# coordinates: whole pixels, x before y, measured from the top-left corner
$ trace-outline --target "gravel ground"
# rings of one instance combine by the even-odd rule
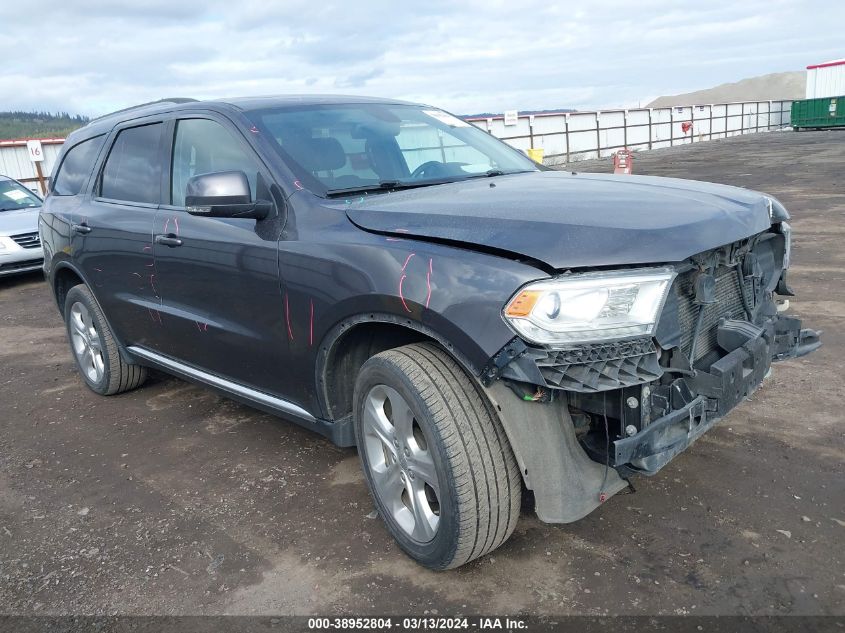
[[[23,614],[273,614],[515,612],[552,614],[845,614],[845,484],[843,480],[843,375],[845,290],[845,133],[811,132],[760,134],[636,155],[634,172],[718,181],[767,191],[779,197],[794,215],[793,311],[824,332],[824,347],[811,357],[780,363],[762,389],[655,477],[636,480],[636,494],[619,494],[580,523],[561,526],[544,525],[526,510],[511,540],[492,555],[450,573],[432,573],[413,564],[392,542],[373,511],[354,450],[339,449],[297,427],[169,377],[156,375],[139,391],[108,399],[89,393],[74,370],[60,317],[39,274],[0,281],[0,612]],[[580,171],[610,171],[610,160],[573,165]]]

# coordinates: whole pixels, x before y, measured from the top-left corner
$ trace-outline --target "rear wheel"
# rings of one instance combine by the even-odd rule
[[[386,351],[367,360],[358,376],[355,392],[355,416],[357,444],[370,490],[390,533],[405,552],[425,566],[435,569],[454,568],[492,551],[510,537],[519,516],[522,479],[503,428],[474,380],[444,351],[433,344],[421,343]]]
[[[69,340],[78,369],[88,387],[95,392],[102,395],[112,395],[133,389],[141,385],[146,378],[146,368],[136,364],[127,363],[121,358],[117,344],[99,306],[88,288],[83,285],[77,285],[70,289],[66,297],[64,313]]]

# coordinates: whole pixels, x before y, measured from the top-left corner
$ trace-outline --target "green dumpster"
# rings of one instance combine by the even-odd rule
[[[793,101],[791,108],[791,124],[794,129],[809,128],[820,128],[845,127],[845,96],[820,98]]]

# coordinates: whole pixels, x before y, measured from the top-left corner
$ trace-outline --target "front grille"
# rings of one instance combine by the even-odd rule
[[[33,249],[41,247],[41,243],[38,232],[25,233],[11,236],[11,239],[24,249]]]
[[[715,303],[706,305],[701,329],[692,360],[698,360],[717,348],[717,326],[720,318],[737,319],[747,319],[743,306],[738,277],[734,267],[720,266],[715,272]],[[693,271],[679,277],[673,286],[678,298],[678,313],[681,331],[681,349],[685,355],[689,356],[699,307],[694,301],[696,272]],[[747,282],[746,295],[751,302],[752,290],[750,282]]]
[[[0,264],[0,272],[3,273],[11,271],[28,269],[43,266],[43,259],[35,259],[33,260],[19,261],[17,262]]]

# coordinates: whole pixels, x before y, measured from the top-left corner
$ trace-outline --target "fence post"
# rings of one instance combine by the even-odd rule
[[[627,135],[628,123],[628,111],[626,108],[623,113],[623,147],[627,149],[628,141]]]
[[[648,107],[648,148],[649,150],[653,149],[653,144],[652,123],[652,117],[653,109]]]
[[[600,122],[601,112],[597,110],[595,114],[596,124],[596,128],[597,150],[597,158],[601,158],[601,150],[600,127]]]
[[[691,106],[691,115],[690,120],[691,124],[690,133],[690,144],[694,143],[695,129],[695,104]]]
[[[533,129],[534,125],[534,116],[533,114],[528,117],[529,128],[529,132],[530,148],[534,150],[534,133]]]
[[[565,141],[565,160],[568,165],[570,158],[570,147],[569,126],[570,114],[565,112],[565,121],[564,119],[565,127],[564,133]]]
[[[674,106],[670,108],[670,147],[673,147],[674,143]]]

